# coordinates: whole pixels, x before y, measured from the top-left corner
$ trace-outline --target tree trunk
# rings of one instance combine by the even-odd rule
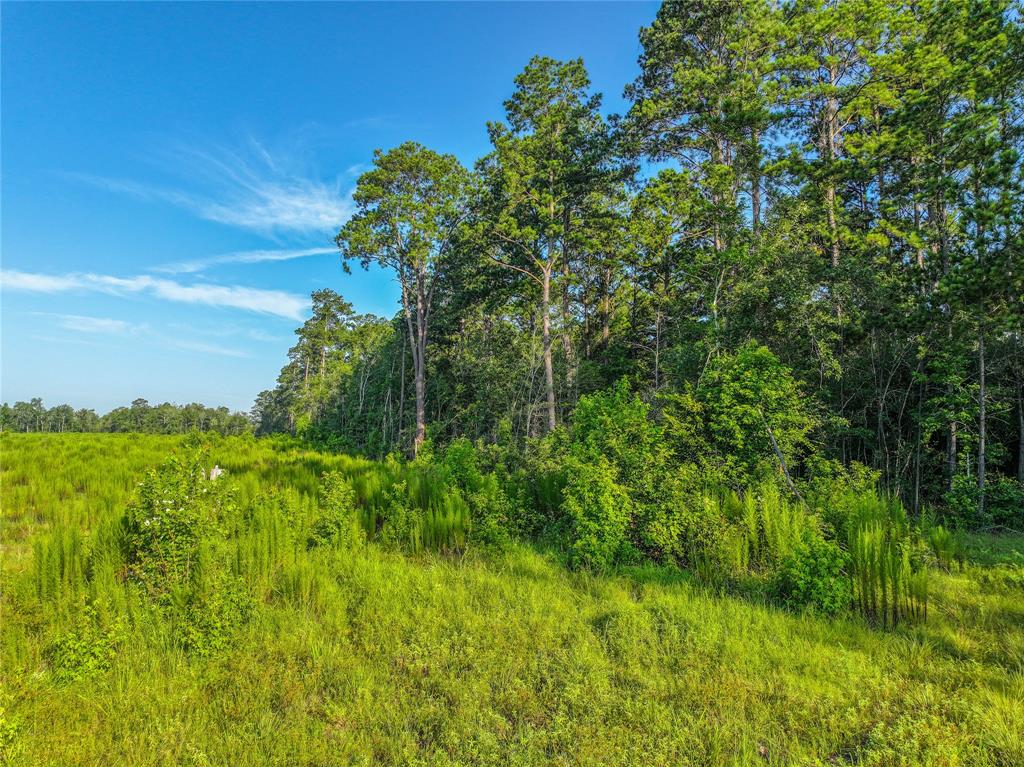
[[[661,335],[662,314],[660,308],[656,310],[655,321],[654,367],[653,374],[655,392],[660,388],[660,363]]]
[[[417,313],[415,327],[415,335],[412,339],[414,350],[413,356],[416,422],[413,444],[413,455],[416,456],[425,438],[425,366],[427,334],[427,311],[424,278],[421,274],[417,280],[417,290],[416,303]]]
[[[417,455],[420,448],[425,439],[425,376],[423,367],[422,355],[416,366],[415,379],[416,419],[416,428],[413,446],[413,455]]]
[[[840,248],[836,210],[836,194],[835,185],[830,174],[837,155],[836,143],[838,104],[836,97],[830,95],[826,100],[823,129],[823,140],[827,165],[826,169],[829,175],[826,181],[825,196],[827,218],[830,236],[831,262],[833,269],[838,268],[840,261]],[[831,64],[829,70],[830,85],[834,88],[838,81],[838,73],[835,64]]]
[[[761,173],[760,150],[760,130],[754,129],[751,137],[754,155],[751,182],[751,208],[752,230],[755,234],[759,231],[761,214]]]
[[[399,345],[399,349],[401,356],[401,364],[399,401],[397,427],[395,432],[397,442],[400,438],[404,420],[405,386],[406,381],[405,376],[406,360],[404,342]]]
[[[953,488],[957,469],[958,451],[957,426],[957,422],[953,419],[949,425],[949,432],[947,444],[947,462],[948,488],[951,492]]]
[[[563,282],[561,299],[562,329],[561,339],[565,364],[565,374],[566,396],[570,403],[575,385],[575,358],[571,333],[571,302],[569,290],[569,280],[570,274],[568,260],[563,258]]]
[[[986,478],[986,371],[984,325],[983,323],[979,329],[979,417],[978,475],[977,479],[978,483],[979,497],[978,507],[979,517],[983,518],[985,512],[986,490],[985,482]]]
[[[602,320],[601,341],[602,345],[606,347],[609,341],[610,337],[611,303],[611,266],[606,266],[603,272],[602,281]]]
[[[1021,366],[1018,364],[1016,371],[1017,404],[1018,418],[1018,451],[1017,474],[1018,482],[1024,485],[1024,381],[1022,381]],[[1018,353],[1018,361],[1021,356]]]
[[[549,265],[542,272],[542,342],[545,372],[545,382],[546,388],[549,430],[554,430],[556,426],[556,403],[555,398],[551,343],[550,308],[550,296],[551,270]]]

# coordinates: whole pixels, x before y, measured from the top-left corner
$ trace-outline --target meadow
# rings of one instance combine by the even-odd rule
[[[439,490],[416,465],[313,452],[293,440],[207,436],[202,438],[127,434],[3,435],[0,760],[11,765],[335,765],[357,764],[491,765],[1018,765],[1024,763],[1024,537],[968,536],[963,558],[929,570],[927,617],[884,627],[854,612],[830,616],[788,608],[678,568],[651,564],[617,566],[602,573],[566,567],[566,552],[515,541],[499,547],[474,544],[467,501]],[[152,511],[187,497],[211,513],[192,519]],[[194,459],[227,472],[214,481],[195,475]],[[397,509],[417,509],[416,522],[399,525]],[[152,472],[173,453],[175,471]],[[351,506],[359,511],[353,521],[335,513]],[[159,519],[171,532],[151,533]]]

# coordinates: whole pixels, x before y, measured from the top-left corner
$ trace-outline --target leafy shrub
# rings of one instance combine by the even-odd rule
[[[613,564],[626,543],[626,534],[631,512],[631,501],[625,489],[616,482],[616,470],[607,459],[600,457],[594,463],[576,459],[567,465],[567,483],[562,504],[562,511],[569,522],[570,532],[570,561],[575,566],[598,570],[606,569]]]
[[[308,547],[344,547],[361,543],[364,533],[359,525],[355,501],[355,493],[350,482],[338,471],[323,474],[321,486],[320,514],[311,527],[308,542]]]
[[[420,534],[421,511],[411,504],[407,495],[406,482],[396,482],[390,489],[385,491],[385,501],[381,513],[383,521],[378,539],[385,544],[416,551],[420,549]]]
[[[944,495],[945,509],[944,516],[961,528],[977,530],[1003,527],[1017,530],[1024,529],[1024,485],[1009,477],[998,475],[991,476],[986,483],[985,510],[983,515],[980,510],[980,493],[976,479],[964,474],[959,474],[954,477],[952,489]]]
[[[846,571],[848,564],[848,556],[839,546],[816,535],[808,535],[779,564],[775,581],[777,594],[788,606],[808,609],[827,614],[834,614],[847,609],[851,602],[852,594],[849,576]]]
[[[490,473],[484,476],[478,489],[469,493],[468,501],[472,516],[472,535],[475,540],[487,546],[502,547],[509,543],[511,536],[512,505],[507,495],[494,474]]]
[[[473,539],[485,545],[501,547],[509,542],[511,528],[512,506],[506,493],[494,472],[482,473],[480,466],[480,450],[464,437],[453,441],[445,450],[443,464],[450,482],[460,489],[466,499],[471,513]]]
[[[204,657],[220,652],[229,647],[237,629],[247,622],[254,608],[254,603],[241,580],[230,576],[221,569],[215,569],[203,577],[203,582],[196,587],[178,589],[171,593],[168,610],[175,642],[189,654]]]
[[[221,534],[220,524],[235,511],[234,498],[227,478],[208,480],[203,465],[204,452],[193,450],[183,456],[174,454],[158,468],[149,472],[141,483],[123,518],[123,540],[125,559],[133,577],[155,592],[165,591],[172,586],[190,581],[194,577],[203,541]]]
[[[98,613],[93,606],[86,604],[77,616],[74,627],[57,636],[46,649],[45,657],[54,676],[60,682],[70,682],[107,669],[115,655],[117,645],[123,640],[125,629],[123,620],[119,620],[107,626],[103,626]]]
[[[706,468],[723,475],[731,486],[742,486],[761,474],[765,466],[777,466],[772,436],[787,462],[791,462],[802,449],[809,446],[808,436],[817,421],[809,400],[801,394],[799,386],[791,371],[766,347],[749,341],[733,354],[720,355],[711,361],[699,387],[666,399],[664,415],[669,438],[679,456],[695,460]]]
[[[846,466],[834,460],[811,456],[805,462],[806,477],[802,483],[802,494],[808,506],[818,514],[829,528],[837,534],[845,534],[851,499],[873,495],[879,483],[880,472],[855,461]]]
[[[442,464],[449,479],[462,489],[471,492],[479,488],[483,480],[483,474],[480,468],[480,458],[477,450],[471,441],[465,438],[457,438],[448,445],[444,452]]]
[[[614,388],[581,397],[573,413],[570,437],[574,450],[581,451],[591,457],[604,456],[617,470],[619,483],[629,488],[636,494],[650,489],[652,475],[664,464],[667,457],[660,428],[649,417],[650,406],[630,391],[627,380],[621,379]]]
[[[642,545],[658,560],[686,566],[699,562],[721,561],[724,554],[724,533],[726,529],[720,503],[716,495],[701,486],[696,475],[681,472],[670,477],[660,486],[657,500],[639,511]]]

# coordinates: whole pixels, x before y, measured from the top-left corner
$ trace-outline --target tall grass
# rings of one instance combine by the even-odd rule
[[[463,546],[473,511],[460,496],[432,488],[428,468],[309,453],[292,445],[238,439],[213,443],[209,459],[228,469],[236,506],[203,549],[199,584],[179,587],[160,602],[125,576],[120,518],[143,472],[183,442],[174,438],[71,434],[54,440],[4,437],[0,578],[0,763],[57,765],[532,764],[963,764],[993,767],[1024,762],[1019,584],[1008,575],[988,579],[973,566],[934,576],[929,586],[940,607],[927,623],[878,632],[859,619],[797,614],[712,591],[676,569],[646,566],[608,575],[568,572],[555,558],[518,545],[499,553],[438,557],[429,550]],[[358,511],[377,535],[385,529],[389,502],[424,518],[415,527],[423,553],[414,557],[377,545],[309,547],[307,531],[321,513],[321,475],[342,473],[353,487]],[[748,510],[746,496],[721,500],[750,560],[767,562],[788,550],[802,528],[792,502],[764,495]],[[20,476],[35,487],[31,498],[9,476]],[[50,489],[44,477],[52,469],[66,478]],[[118,461],[138,468],[126,479]]]
[[[718,493],[723,517],[733,525],[726,535],[727,554],[734,570],[738,572],[770,569],[789,556],[811,535],[820,532],[820,522],[797,502],[786,497],[773,483],[765,482],[740,493],[729,491]]]
[[[923,619],[927,617],[928,593],[928,576],[926,570],[917,559],[916,534],[912,529],[903,506],[897,499],[862,492],[848,494],[841,502],[851,563],[854,599],[860,612],[871,620],[883,626],[894,626],[906,619]]]

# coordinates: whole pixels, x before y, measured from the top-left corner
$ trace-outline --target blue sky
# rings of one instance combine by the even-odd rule
[[[583,57],[608,112],[623,112],[622,87],[635,76],[639,27],[654,19],[657,3],[155,4],[3,4],[2,11],[2,332],[0,397],[8,402],[40,395],[48,405],[63,403],[106,410],[141,396],[153,401],[198,402],[247,410],[258,391],[272,386],[314,289],[331,286],[362,311],[391,316],[397,309],[397,288],[383,272],[344,274],[331,240],[351,209],[350,192],[375,150],[411,139],[470,163],[488,150],[485,121],[499,119],[514,78],[534,53],[560,58]]]

